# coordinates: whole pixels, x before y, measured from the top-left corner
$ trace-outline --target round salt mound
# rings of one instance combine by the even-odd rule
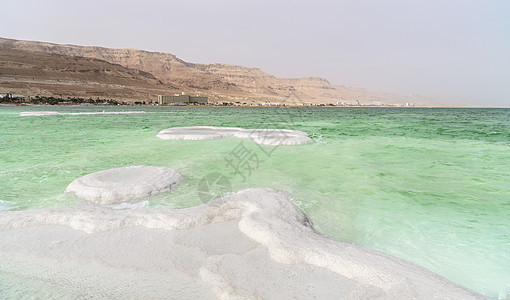
[[[78,197],[93,203],[100,204],[110,204],[130,201],[165,192],[173,188],[179,184],[182,179],[181,173],[169,168],[161,167],[141,166],[132,166],[110,169],[89,174],[76,179],[67,186],[66,191],[73,193]]]

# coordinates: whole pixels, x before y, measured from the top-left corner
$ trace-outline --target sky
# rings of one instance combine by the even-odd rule
[[[221,0],[215,1],[197,0],[175,1],[153,0],[136,1],[128,0],[0,0],[0,37],[27,40],[121,48],[133,48],[171,53],[188,62],[233,64],[259,68],[266,72],[279,77],[322,77],[334,84],[366,88],[375,91],[426,95],[479,106],[510,106],[510,0],[319,0],[312,1],[296,0]]]

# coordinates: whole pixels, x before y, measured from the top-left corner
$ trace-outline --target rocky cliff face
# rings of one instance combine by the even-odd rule
[[[52,43],[23,41],[0,38],[0,48],[21,50],[66,56],[93,58],[122,66],[131,69],[138,70],[151,74],[162,83],[165,89],[175,91],[185,91],[191,93],[198,93],[209,96],[212,101],[236,101],[242,103],[254,103],[274,102],[285,103],[291,98],[301,103],[306,104],[330,103],[335,104],[339,101],[373,103],[371,102],[394,103],[396,98],[404,98],[393,95],[369,92],[362,89],[333,85],[325,79],[319,78],[299,78],[295,79],[277,78],[258,69],[232,65],[218,64],[196,64],[186,62],[169,53],[154,52],[132,49],[114,49],[99,47],[51,44]],[[416,102],[416,99],[411,99],[406,102]]]
[[[69,56],[5,48],[0,48],[0,93],[20,94],[30,96],[56,96],[61,98],[72,97],[111,99],[132,102],[142,99],[153,98],[162,93],[168,93],[172,91],[164,86],[161,81],[156,78],[150,73],[136,69],[128,68],[97,59],[74,56]]]

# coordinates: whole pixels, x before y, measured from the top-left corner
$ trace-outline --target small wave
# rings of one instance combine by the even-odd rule
[[[321,134],[313,133],[309,135],[309,136],[315,144],[325,144],[329,143],[325,140],[325,137]]]
[[[18,208],[19,208],[16,204],[15,202],[3,200],[0,200],[0,211],[5,211],[14,210]]]

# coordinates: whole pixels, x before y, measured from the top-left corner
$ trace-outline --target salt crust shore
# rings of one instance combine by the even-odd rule
[[[240,191],[200,206],[180,210],[164,209],[142,209],[114,210],[106,207],[86,206],[74,208],[0,212],[0,272],[18,278],[27,278],[44,283],[47,287],[81,298],[131,299],[135,298],[236,299],[374,299],[484,299],[484,297],[454,284],[422,268],[389,256],[352,245],[332,240],[315,231],[309,219],[290,200],[288,195],[272,189],[254,188]]]
[[[120,114],[129,114],[146,113],[143,111],[137,111],[115,112],[88,112],[68,113],[64,113],[49,111],[41,111],[37,112],[20,112],[20,116],[49,116],[70,115],[99,115]]]
[[[271,146],[288,145],[295,145],[307,143],[311,141],[305,132],[296,130],[280,129],[247,129],[231,127],[196,126],[195,126],[191,127],[174,127],[160,131],[157,137],[166,140],[202,140],[226,138],[232,137],[241,138],[249,138],[258,144]]]
[[[161,167],[143,166],[139,165],[105,170],[89,174],[76,179],[67,186],[66,191],[73,193],[80,198],[96,204],[112,204],[139,199],[165,192],[175,187],[181,182],[182,178],[180,173],[170,168]]]

